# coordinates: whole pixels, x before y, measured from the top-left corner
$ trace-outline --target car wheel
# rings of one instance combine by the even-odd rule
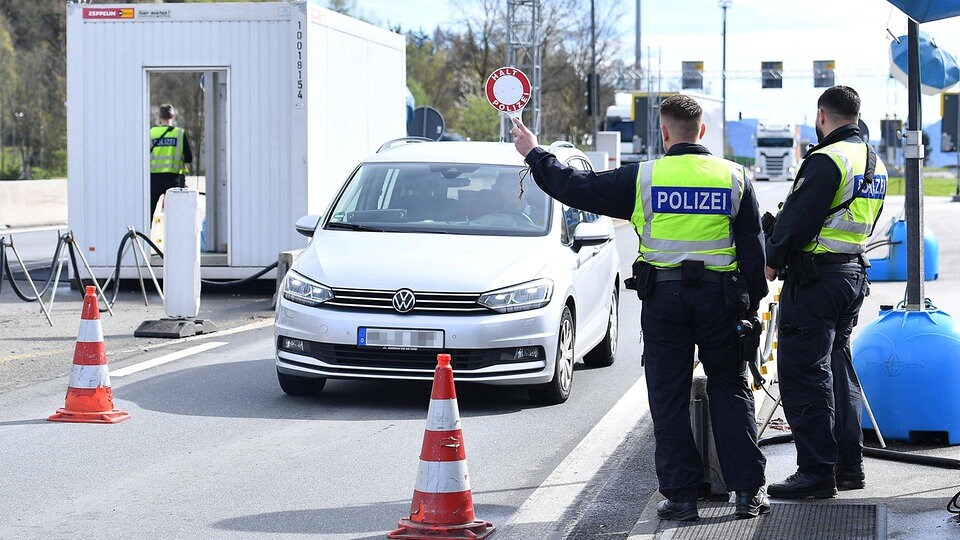
[[[584,362],[587,366],[594,367],[606,367],[611,365],[615,362],[617,349],[618,329],[618,290],[614,288],[611,299],[611,306],[609,316],[607,331],[602,341],[593,349],[585,355]]]
[[[569,397],[572,384],[574,362],[575,324],[569,308],[565,306],[562,312],[560,320],[556,361],[554,376],[550,382],[530,388],[529,393],[532,399],[537,402],[547,404],[559,404],[565,402]]]
[[[283,373],[278,370],[277,375],[279,384],[284,393],[293,396],[308,396],[319,395],[322,391],[326,382],[326,378],[316,377],[302,377]]]

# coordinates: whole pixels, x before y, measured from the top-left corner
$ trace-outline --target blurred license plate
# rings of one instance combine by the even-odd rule
[[[360,327],[358,331],[358,346],[378,347],[400,349],[418,349],[422,348],[441,349],[444,345],[444,338],[443,331],[431,330],[409,330]]]

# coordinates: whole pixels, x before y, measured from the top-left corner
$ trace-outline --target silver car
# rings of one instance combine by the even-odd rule
[[[327,378],[432,380],[438,352],[450,354],[456,381],[527,386],[534,401],[553,404],[564,402],[570,394],[576,360],[581,359],[590,366],[609,366],[616,359],[618,326],[619,259],[610,218],[566,207],[545,195],[525,172],[522,159],[511,144],[474,142],[421,142],[400,140],[366,159],[349,177],[325,215],[300,218],[296,230],[312,238],[284,277],[275,322],[277,376],[282,390],[291,396],[320,393]],[[583,170],[591,167],[584,154],[568,143],[556,143],[549,148],[567,165]]]

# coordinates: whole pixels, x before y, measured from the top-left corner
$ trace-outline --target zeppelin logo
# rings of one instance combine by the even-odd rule
[[[730,215],[731,190],[722,188],[695,188],[673,187],[652,187],[653,211],[657,213]]]
[[[134,8],[83,8],[83,19],[130,19],[134,18]]]
[[[854,178],[854,192],[858,198],[877,199],[884,199],[887,185],[887,177],[884,175],[875,175],[872,183],[868,184],[866,187],[862,187],[863,179],[863,175],[856,175]]]

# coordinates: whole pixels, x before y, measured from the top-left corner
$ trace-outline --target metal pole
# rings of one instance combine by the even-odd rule
[[[923,175],[922,168],[924,148],[922,143],[921,118],[919,48],[919,24],[911,19],[908,22],[908,125],[904,150],[905,160],[905,209],[907,229],[907,293],[906,310],[924,310],[923,269],[924,265],[923,248]]]
[[[134,248],[132,251],[136,266],[138,275],[138,279],[142,294],[145,306],[149,305],[141,268],[139,255],[137,249]],[[128,233],[127,237],[134,242],[137,242],[137,237],[132,226],[128,226]],[[118,273],[117,280],[117,288],[120,284],[120,278]],[[126,251],[125,247],[124,254]]]
[[[960,92],[958,92],[956,101],[957,111],[957,123],[956,140],[954,140],[954,149],[957,154],[957,165],[956,169],[957,181],[956,192],[952,199],[953,202],[960,202]]]
[[[593,148],[596,150],[597,144],[597,111],[599,104],[599,86],[596,71],[597,60],[596,55],[596,40],[595,17],[595,0],[591,0],[591,75],[590,79],[591,91],[591,120]]]
[[[51,327],[54,326],[50,315],[44,303],[26,266],[14,245],[12,235],[10,241],[7,245],[12,251],[25,275],[26,279],[32,290],[40,306],[42,311]],[[13,278],[12,273],[11,275],[11,281]]]
[[[641,70],[642,57],[641,36],[641,8],[642,0],[636,0],[636,16],[635,39],[635,60],[634,69],[639,73]]]
[[[139,250],[157,292],[161,299],[161,302],[164,302],[164,297],[162,289],[158,283],[154,270],[146,253],[140,242],[139,236],[133,239],[135,248]]]
[[[720,5],[723,11],[722,36],[722,133],[722,153],[725,154],[718,157],[723,157],[726,153],[727,144],[726,105],[726,78],[727,58],[726,54],[727,14],[727,10],[731,4],[731,0],[721,0]]]

